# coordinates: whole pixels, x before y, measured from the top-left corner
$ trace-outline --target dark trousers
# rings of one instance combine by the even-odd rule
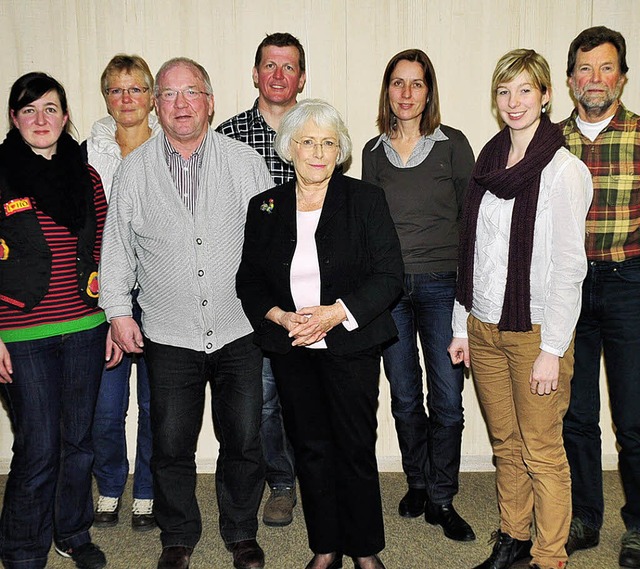
[[[271,354],[271,361],[281,401],[286,429],[293,446],[310,548],[315,553],[342,552],[353,557],[365,557],[384,549],[384,532],[379,482],[375,452],[377,420],[376,415],[380,366],[380,350],[376,348],[345,356],[337,356],[324,349],[293,348],[287,355]]]
[[[405,275],[403,294],[392,310],[392,316],[398,329],[398,337],[384,348],[383,357],[385,373],[390,383],[391,403],[402,459],[402,463],[409,487],[427,489],[431,501],[439,505],[451,503],[458,490],[462,434],[464,422],[462,401],[463,379],[463,367],[452,365],[447,349],[452,336],[451,320],[455,296],[456,272],[440,272],[424,274]],[[426,400],[428,415],[425,411],[422,370],[419,362],[418,336],[425,362],[427,391]]]
[[[263,404],[262,411],[261,435],[262,447],[266,469],[265,477],[268,485],[273,489],[295,488],[295,474],[293,450],[286,434],[284,427],[280,402],[275,381],[269,359],[264,357],[262,375]]]
[[[89,529],[93,521],[93,506],[91,488],[91,470],[93,459],[91,425],[102,372],[107,325],[103,324],[93,329],[36,340],[7,343],[13,366],[13,383],[0,385],[0,393],[8,411],[14,433],[13,456],[4,496],[4,504],[0,521],[0,557],[6,569],[40,569],[45,567],[53,538],[61,549],[73,548],[90,541]]]
[[[248,335],[226,345],[211,354],[145,341],[146,356],[150,377],[153,450],[151,463],[154,486],[154,513],[161,530],[162,546],[196,546],[202,531],[201,517],[195,494],[196,480],[195,452],[203,418],[206,384],[210,385],[214,431],[220,444],[216,473],[216,487],[221,535],[226,544],[255,538],[257,530],[257,513],[264,485],[264,472],[259,433],[262,398],[261,380],[262,354]]]
[[[588,527],[601,528],[604,508],[602,484],[599,377],[601,352],[604,352],[611,412],[619,448],[619,470],[625,497],[625,504],[620,512],[627,529],[640,530],[640,258],[621,262],[590,262],[588,273],[583,285],[582,311],[576,328],[574,377],[572,381],[570,406],[564,420],[564,441],[571,470],[573,515],[579,517]]]

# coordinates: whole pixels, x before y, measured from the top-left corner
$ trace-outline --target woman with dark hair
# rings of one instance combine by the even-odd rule
[[[451,334],[451,318],[455,296],[459,218],[474,159],[469,143],[463,133],[441,123],[437,82],[434,68],[427,55],[419,49],[409,49],[395,55],[386,66],[382,82],[377,123],[381,134],[367,143],[363,151],[363,179],[384,189],[401,243],[405,271],[403,293],[391,312],[400,334],[383,351],[384,371],[390,383],[392,412],[394,417],[408,490],[399,505],[399,514],[404,517],[417,517],[425,513],[426,522],[441,525],[446,536],[454,540],[467,541],[476,539],[472,528],[455,510],[452,503],[458,489],[462,433],[464,420],[462,403],[463,373],[462,366],[453,366],[447,354],[447,347]],[[417,335],[420,339],[426,370],[428,416],[425,412],[422,372],[418,354]]]
[[[531,569],[556,569],[565,567],[568,558],[565,550],[571,518],[570,474],[562,437],[563,417],[568,407],[573,364],[573,336],[581,305],[581,284],[586,274],[585,219],[593,194],[590,170],[564,147],[565,141],[560,129],[547,118],[552,88],[547,60],[531,49],[518,49],[505,54],[497,63],[492,80],[492,101],[502,130],[488,142],[479,155],[467,195],[461,226],[459,275],[453,323],[454,337],[449,349],[453,362],[471,365],[475,386],[487,425],[495,459],[500,526],[493,536],[495,543],[491,555],[475,569],[505,569],[531,555]],[[532,525],[535,520],[535,534],[532,541]]]
[[[156,525],[153,513],[153,488],[150,464],[152,445],[150,418],[150,391],[146,361],[142,355],[125,355],[121,365],[104,371],[95,412],[93,431],[95,461],[93,471],[97,483],[99,495],[95,513],[94,527],[107,527],[116,525],[119,520],[120,499],[124,491],[129,471],[125,430],[129,399],[129,380],[133,361],[136,362],[136,388],[138,416],[131,525],[134,531],[152,530]],[[101,89],[109,115],[95,122],[86,143],[88,161],[98,172],[102,180],[107,199],[109,199],[113,176],[122,159],[161,130],[157,119],[152,113],[154,79],[144,59],[136,55],[117,54],[109,62],[101,75]],[[132,305],[134,318],[140,324],[141,310],[137,301],[138,287],[132,291]]]
[[[0,394],[8,411],[14,434],[13,457],[4,495],[4,503],[0,520],[0,558],[6,569],[44,569],[52,540],[59,554],[73,559],[79,568],[98,569],[106,565],[105,555],[91,542],[89,531],[93,518],[91,483],[92,448],[91,423],[106,353],[110,365],[117,365],[122,353],[110,342],[103,312],[97,308],[98,292],[97,271],[102,232],[107,207],[99,175],[84,162],[79,144],[68,134],[69,116],[65,91],[58,81],[38,71],[20,77],[11,88],[9,103],[10,132],[0,147],[0,369]]]

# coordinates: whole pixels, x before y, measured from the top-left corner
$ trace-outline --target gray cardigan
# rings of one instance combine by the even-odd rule
[[[115,174],[103,240],[100,273],[100,306],[105,310],[107,319],[131,315],[131,292],[137,280],[140,288],[139,301],[143,313],[142,320],[144,335],[155,342],[210,353],[253,331],[235,294],[235,276],[240,261],[247,204],[252,196],[271,187],[273,183],[263,159],[251,147],[208,129],[195,214],[191,215],[179,196],[166,162],[163,149],[164,136],[160,135],[148,141],[127,157]]]

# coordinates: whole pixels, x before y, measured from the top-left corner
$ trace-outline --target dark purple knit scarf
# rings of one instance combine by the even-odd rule
[[[510,230],[507,280],[501,317],[497,328],[502,331],[528,331],[532,329],[530,307],[530,275],[535,221],[540,185],[541,172],[565,143],[564,138],[558,125],[552,123],[544,114],[522,160],[507,170],[506,166],[511,143],[509,129],[505,127],[485,145],[476,162],[466,197],[461,225],[457,290],[456,298],[469,312],[472,308],[473,294],[474,255],[478,217],[481,201],[487,190],[499,198],[507,200],[515,198]]]

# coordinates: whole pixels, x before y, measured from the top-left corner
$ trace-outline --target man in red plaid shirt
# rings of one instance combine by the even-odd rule
[[[575,348],[575,364],[570,406],[564,421],[564,440],[571,471],[573,516],[567,548],[567,554],[598,545],[604,510],[602,482],[599,381],[601,352],[604,353],[612,415],[619,447],[619,469],[625,496],[625,504],[621,511],[627,532],[623,535],[619,563],[623,567],[640,568],[640,371],[640,117],[626,109],[619,98],[627,78],[626,43],[621,33],[599,26],[582,31],[573,41],[569,50],[567,73],[577,107],[562,125],[568,148],[588,165],[593,177],[594,191],[593,203],[587,217],[586,246],[589,269],[583,287],[582,310],[576,329]]]

